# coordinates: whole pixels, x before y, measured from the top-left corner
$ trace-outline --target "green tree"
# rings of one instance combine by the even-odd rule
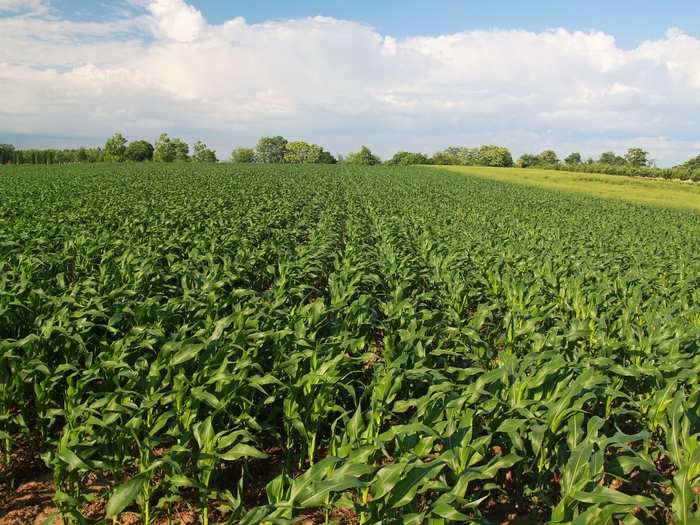
[[[275,137],[263,137],[259,139],[256,148],[256,161],[263,163],[280,163],[284,161],[284,157],[287,140],[279,135]]]
[[[231,161],[235,163],[253,163],[255,160],[255,153],[254,149],[242,147],[233,150],[231,154]]]
[[[524,154],[519,157],[515,163],[517,167],[522,168],[528,168],[536,166],[538,162],[537,156],[532,154]]]
[[[153,159],[156,161],[164,162],[185,161],[189,160],[189,148],[187,144],[178,138],[170,138],[167,133],[162,133],[155,144]]]
[[[125,152],[125,159],[132,161],[137,161],[141,162],[145,161],[149,161],[153,159],[154,151],[154,147],[148,142],[144,140],[140,140],[129,143]]]
[[[565,164],[569,165],[570,166],[578,165],[582,164],[582,158],[580,153],[574,152],[573,152],[564,159]]]
[[[546,150],[540,153],[537,157],[537,161],[538,165],[545,166],[557,166],[560,161],[555,151],[551,150]]]
[[[640,167],[645,167],[649,165],[648,152],[640,148],[629,148],[625,156],[625,159],[627,163],[633,166]]]
[[[215,152],[207,147],[203,142],[199,141],[193,145],[192,161],[199,162],[218,162]]]
[[[445,149],[434,154],[432,160],[434,164],[457,165],[477,165],[480,163],[479,148],[457,147],[452,146]]]
[[[12,162],[14,156],[15,150],[14,146],[10,144],[0,144],[0,164],[7,164]]]
[[[329,152],[324,149],[323,149],[317,162],[319,163],[326,164],[333,164],[337,163],[337,159]]]
[[[360,150],[357,152],[349,154],[345,159],[345,162],[349,164],[362,165],[376,165],[381,163],[381,159],[370,151],[370,149],[363,145]]]
[[[104,148],[104,160],[109,161],[116,161],[120,162],[125,160],[125,156],[127,140],[119,133],[116,133],[106,141]]]
[[[601,154],[601,155],[598,161],[600,164],[615,165],[621,165],[626,163],[625,158],[616,155],[613,151],[609,151]]]
[[[431,160],[425,155],[421,153],[416,153],[403,151],[395,154],[391,159],[387,161],[387,164],[392,165],[410,165],[427,164],[431,164]]]
[[[479,165],[498,167],[508,167],[513,166],[513,160],[511,154],[507,148],[495,145],[484,145],[479,148]]]
[[[283,158],[285,163],[301,164],[318,163],[321,157],[323,151],[322,147],[314,144],[310,144],[303,141],[293,141],[286,144]]]

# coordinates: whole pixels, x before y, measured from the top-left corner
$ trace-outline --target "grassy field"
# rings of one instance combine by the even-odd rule
[[[607,199],[618,199],[642,204],[700,211],[700,184],[675,181],[655,180],[628,177],[538,169],[500,168],[457,166],[439,166],[434,169],[444,169],[458,173],[463,173],[505,182],[529,185],[545,189],[586,194]]]
[[[474,177],[431,168],[150,163],[4,168],[0,184],[0,519],[4,523],[35,523],[55,514],[72,523],[182,523],[281,524],[614,523],[697,523],[700,518],[700,215],[506,182],[507,178],[537,174],[487,170]]]

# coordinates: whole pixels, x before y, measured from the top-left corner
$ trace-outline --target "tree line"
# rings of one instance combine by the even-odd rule
[[[366,146],[344,157],[340,155],[335,157],[321,146],[300,140],[290,141],[281,136],[266,136],[259,139],[255,147],[240,147],[233,150],[229,161],[236,163],[253,163],[330,164],[341,163],[363,165],[449,165],[536,168],[617,175],[636,176],[700,181],[700,156],[672,168],[658,168],[645,150],[637,147],[629,148],[623,156],[611,151],[602,153],[598,159],[589,158],[584,161],[581,153],[573,152],[560,161],[556,151],[549,149],[537,154],[523,154],[514,162],[510,151],[506,147],[495,145],[485,145],[473,148],[452,146],[428,156],[419,152],[400,151],[384,162]],[[52,164],[86,162],[120,162],[124,161],[143,162],[147,161],[164,162],[218,162],[216,153],[201,141],[194,143],[191,153],[187,143],[166,133],[161,134],[154,144],[144,140],[128,142],[121,133],[114,133],[101,148],[49,149],[17,149],[12,145],[0,144],[0,164]]]
[[[206,162],[217,162],[216,153],[200,141],[194,143],[191,154],[189,144],[178,138],[170,138],[167,133],[161,134],[154,144],[144,140],[138,140],[130,142],[120,133],[115,133],[105,143],[103,147],[89,148],[84,147],[71,149],[18,149],[8,144],[0,144],[0,164],[48,164],[110,162],[122,162],[126,161],[141,162],[149,161],[168,162],[183,161]]]
[[[584,161],[580,153],[576,152],[570,154],[561,161],[554,150],[549,149],[537,154],[524,154],[516,160],[516,167],[547,169],[616,175],[700,181],[700,155],[682,164],[669,168],[657,168],[655,162],[649,158],[649,153],[642,148],[634,147],[628,149],[624,155],[619,155],[612,151],[608,151],[601,154],[598,159],[589,158]]]
[[[387,164],[392,165],[436,164],[449,165],[513,166],[512,156],[506,147],[486,145],[479,148],[451,147],[436,153],[431,157],[421,153],[402,151],[384,162],[366,146],[344,157],[340,154],[336,157],[319,145],[299,140],[289,141],[281,136],[266,136],[259,139],[255,147],[242,147],[234,149],[230,156],[230,161],[236,163],[287,163],[298,164],[317,163],[330,164],[341,163],[363,165]],[[91,162],[121,162],[125,161],[140,162],[152,161],[159,162],[218,162],[216,153],[199,140],[194,144],[191,153],[188,144],[179,138],[171,137],[165,132],[152,144],[145,140],[128,141],[121,133],[115,133],[105,143],[103,147],[66,149],[16,149],[13,145],[0,144],[0,164],[53,164]]]

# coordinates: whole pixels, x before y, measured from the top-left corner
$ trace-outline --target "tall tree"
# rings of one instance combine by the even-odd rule
[[[280,163],[284,161],[284,157],[287,140],[279,135],[275,137],[263,137],[259,139],[256,148],[256,158],[257,162],[268,163]]]
[[[185,161],[189,160],[189,148],[187,144],[178,138],[170,138],[167,133],[162,133],[155,144],[153,159],[156,161],[164,162]]]
[[[126,147],[127,141],[120,133],[116,133],[106,141],[104,148],[104,159],[107,161],[116,161],[120,162],[125,160]]]
[[[218,162],[215,152],[207,147],[203,142],[199,141],[193,145],[192,161],[199,162]]]
[[[629,148],[625,155],[625,159],[627,163],[633,166],[642,167],[646,167],[649,163],[648,156],[648,152],[640,148]]]

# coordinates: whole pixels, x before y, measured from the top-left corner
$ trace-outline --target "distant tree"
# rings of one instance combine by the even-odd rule
[[[513,159],[508,149],[504,147],[493,145],[484,145],[479,148],[479,165],[498,167],[508,167],[513,166]]]
[[[349,154],[345,159],[345,163],[349,164],[362,165],[375,165],[381,163],[381,159],[370,151],[370,149],[363,145],[360,150],[357,152]]]
[[[0,144],[0,164],[7,164],[12,162],[14,157],[15,149],[13,145],[7,144]]]
[[[189,159],[189,148],[187,144],[178,138],[170,138],[166,133],[162,133],[156,142],[154,150],[153,160],[163,162],[186,161]]]
[[[193,152],[191,160],[197,162],[218,162],[215,152],[207,147],[203,142],[199,141],[193,145]]]
[[[125,160],[125,156],[127,140],[119,133],[116,133],[106,141],[104,148],[104,160],[109,161],[118,161],[120,162]]]
[[[546,150],[540,153],[537,157],[538,165],[545,166],[557,166],[560,161],[555,151],[551,150]]]
[[[189,161],[189,147],[187,143],[177,138],[172,139],[172,144],[174,144],[175,154],[175,161]]]
[[[263,137],[257,142],[255,158],[257,162],[266,163],[280,163],[284,161],[284,157],[287,140],[280,136],[274,137]]]
[[[148,142],[144,140],[140,140],[129,143],[126,148],[125,155],[126,160],[143,162],[144,161],[149,161],[153,159],[154,151],[154,147]]]
[[[683,167],[688,168],[692,170],[700,170],[700,155],[697,156],[692,158],[687,161],[678,167]]]
[[[238,148],[233,150],[231,154],[231,161],[235,163],[253,163],[255,160],[255,151],[251,148],[244,148]]]
[[[564,160],[565,164],[569,165],[570,166],[578,165],[582,164],[582,158],[580,153],[574,152],[567,156]]]
[[[615,165],[621,165],[626,163],[625,159],[617,155],[611,151],[602,153],[598,161],[600,164]]]
[[[336,158],[329,152],[324,149],[321,153],[319,158],[317,162],[323,164],[334,164],[338,162]]]
[[[454,165],[458,164],[457,159],[453,156],[449,155],[448,153],[444,151],[439,151],[433,154],[432,159],[431,157],[431,162],[436,165]]]
[[[422,153],[418,153],[402,151],[397,153],[385,163],[392,165],[408,165],[431,164],[431,159]]]
[[[640,148],[629,148],[625,156],[625,159],[627,163],[633,166],[640,167],[645,167],[649,165],[648,152]]]
[[[459,147],[451,146],[434,154],[431,159],[431,163],[439,165],[477,165],[479,162],[479,152],[478,148]]]
[[[538,163],[538,158],[536,155],[528,154],[523,154],[518,158],[516,162],[516,166],[522,168],[528,168],[536,166]]]
[[[283,159],[285,163],[300,164],[318,163],[321,157],[323,150],[321,146],[301,141],[293,141],[286,144],[284,151]]]

